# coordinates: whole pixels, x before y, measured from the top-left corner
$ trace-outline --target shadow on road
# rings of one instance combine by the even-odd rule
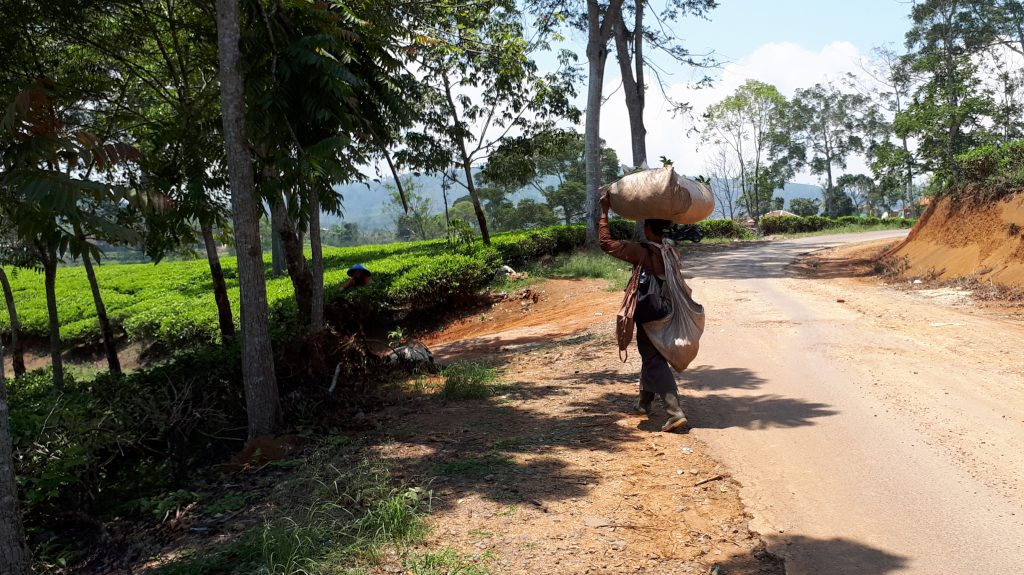
[[[766,383],[764,379],[745,368],[716,368],[706,365],[698,365],[688,369],[677,377],[678,385],[685,390],[694,390],[699,391],[733,389],[755,389]]]
[[[830,539],[819,539],[804,537],[771,536],[766,539],[769,547],[784,557],[788,565],[798,562],[804,563],[803,558],[813,558],[813,564],[821,566],[819,573],[834,575],[884,575],[900,571],[909,566],[909,559],[847,539],[838,538]],[[729,564],[721,564],[721,572],[729,573]]]
[[[785,397],[773,394],[751,395],[727,395],[723,393],[712,393],[705,395],[696,395],[686,392],[723,392],[729,390],[755,390],[768,382],[764,379],[746,368],[718,368],[702,365],[685,372],[679,376],[684,408],[692,428],[723,429],[736,427],[748,429],[762,429],[814,425],[814,419],[838,414],[830,405]]]
[[[813,425],[815,419],[838,414],[829,405],[773,395],[743,396],[707,395],[709,396],[684,398],[683,404],[692,428],[723,429],[736,427],[750,429],[788,428]]]
[[[802,254],[828,247],[835,244],[826,241],[810,243],[762,242],[740,245],[725,251],[699,254],[690,259],[684,258],[684,269],[686,274],[699,278],[714,279],[739,279],[782,278],[788,276],[787,266],[793,259]]]
[[[906,231],[873,233],[814,236],[782,241],[760,242],[729,244],[725,250],[706,251],[700,250],[693,253],[683,252],[684,269],[687,277],[714,279],[748,279],[793,277],[794,273],[789,267],[790,263],[798,257],[820,250],[845,244],[891,238],[896,242]],[[841,273],[852,273],[848,270]]]

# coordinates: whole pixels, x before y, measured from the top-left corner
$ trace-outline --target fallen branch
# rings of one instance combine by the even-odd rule
[[[660,527],[644,526],[640,526],[628,524],[599,524],[595,525],[588,525],[589,527],[596,528],[621,528],[632,529],[665,531],[665,528]]]
[[[693,484],[693,487],[701,486],[701,485],[725,478],[725,476],[720,474],[703,480]]]

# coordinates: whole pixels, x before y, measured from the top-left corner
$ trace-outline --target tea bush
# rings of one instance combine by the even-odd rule
[[[747,229],[734,220],[728,219],[721,219],[717,220],[705,220],[698,223],[704,238],[749,239],[753,238],[753,234]]]
[[[846,216],[838,218],[829,218],[818,216],[801,217],[797,216],[773,216],[760,218],[760,226],[762,233],[767,235],[805,233],[814,232],[843,227],[857,226],[866,227],[911,228],[917,220],[902,218],[887,218]]]
[[[228,430],[245,429],[244,399],[240,385],[241,367],[237,348],[226,346],[180,355],[161,367],[139,370],[123,377],[102,375],[89,382],[67,378],[62,393],[53,393],[50,373],[42,369],[18,378],[10,384],[10,420],[12,437],[17,457],[17,475],[24,499],[34,514],[55,515],[68,510],[115,509],[138,495],[172,485],[194,466],[203,452],[216,438],[232,435]]]

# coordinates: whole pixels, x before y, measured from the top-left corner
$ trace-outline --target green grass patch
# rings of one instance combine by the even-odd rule
[[[607,279],[616,284],[620,283],[624,286],[631,274],[631,268],[630,264],[602,253],[578,252],[558,262],[546,273],[553,277],[590,278]]]
[[[499,384],[498,370],[476,362],[460,361],[445,366],[441,371],[444,378],[444,383],[441,390],[441,396],[446,399],[453,400],[484,399],[492,395]]]
[[[451,548],[443,548],[435,552],[421,555],[414,555],[405,562],[405,567],[415,575],[489,575],[489,571],[479,563],[492,561],[493,557],[489,553],[485,553],[476,560]]]
[[[280,482],[267,497],[276,504],[260,525],[217,547],[189,549],[157,571],[162,575],[264,574],[271,575],[305,575],[355,573],[361,566],[371,566],[379,562],[383,549],[391,547],[404,552],[409,545],[420,542],[428,531],[422,517],[430,506],[430,493],[419,488],[408,488],[394,483],[383,465],[367,461],[357,464],[319,460],[314,456],[304,471]],[[244,497],[222,507],[227,508],[246,503]]]
[[[217,515],[235,512],[242,509],[249,504],[253,497],[250,493],[244,492],[233,492],[221,496],[202,505],[202,509],[204,513],[212,515]]]

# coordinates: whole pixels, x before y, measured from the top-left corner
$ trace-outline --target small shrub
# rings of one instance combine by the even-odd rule
[[[984,145],[957,156],[956,161],[966,184],[981,183],[986,185],[981,193],[982,197],[994,199],[1002,196],[1005,192],[1024,185],[1024,139],[997,145]]]
[[[425,491],[416,489],[394,490],[370,506],[362,517],[355,523],[357,535],[360,539],[378,544],[389,543],[409,543],[417,541],[426,535],[427,530],[419,513],[424,504]]]
[[[995,174],[1000,162],[1000,151],[998,146],[992,145],[984,145],[957,156],[956,161],[964,177],[974,182],[984,182]]]
[[[493,387],[498,379],[497,370],[474,362],[455,362],[442,368],[441,372],[445,379],[441,392],[443,398],[453,400],[476,399],[486,398],[491,395]]]
[[[122,377],[103,375],[90,382],[66,381],[63,394],[52,394],[48,381],[48,371],[33,372],[16,380],[10,388],[11,431],[18,464],[18,478],[29,508],[43,515],[71,510],[86,511],[112,508],[122,501],[143,499],[168,488],[205,454],[194,445],[210,446],[209,438],[230,435],[226,430],[245,426],[244,400],[237,383],[242,377],[237,348],[217,348],[202,352],[184,353],[166,365],[137,371]]]

